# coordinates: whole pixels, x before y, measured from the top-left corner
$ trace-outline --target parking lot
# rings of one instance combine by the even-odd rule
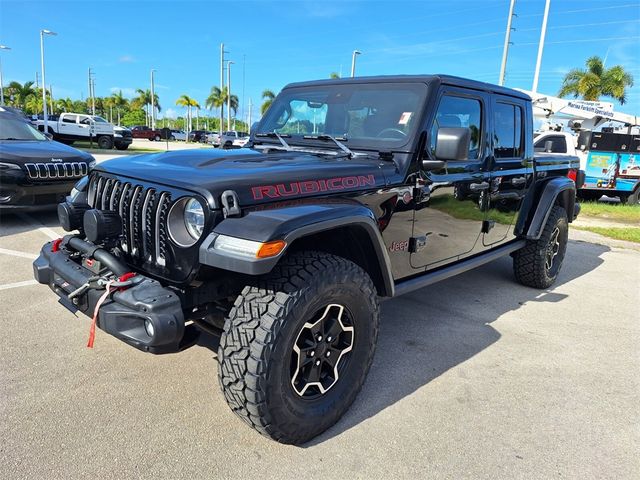
[[[514,284],[509,257],[384,304],[377,355],[364,388],[348,414],[327,432],[304,447],[283,446],[256,434],[230,412],[217,385],[216,337],[204,336],[195,347],[179,354],[158,356],[142,353],[99,331],[94,350],[85,348],[90,320],[72,315],[56,302],[55,294],[32,280],[31,263],[43,243],[62,234],[54,214],[2,215],[0,237],[0,465],[3,478],[410,478],[638,478],[640,474],[640,398],[639,251],[608,244],[595,244],[582,232],[573,232],[559,284],[544,292]]]

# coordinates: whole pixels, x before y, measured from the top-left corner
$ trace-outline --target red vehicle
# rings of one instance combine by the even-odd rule
[[[152,129],[150,127],[138,125],[131,128],[133,138],[145,138],[151,141],[160,141],[162,138],[161,131]]]

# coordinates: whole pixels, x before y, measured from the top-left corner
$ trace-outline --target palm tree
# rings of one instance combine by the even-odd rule
[[[121,109],[128,106],[128,101],[123,95],[121,90],[118,91],[111,96],[111,102],[117,113],[118,124],[119,126],[121,121],[120,117]]]
[[[56,102],[58,109],[63,111],[64,112],[74,112],[74,103],[70,98],[66,98],[64,99],[60,99]]]
[[[27,113],[37,114],[43,111],[42,95],[30,95],[27,99],[25,105],[24,103],[24,108]]]
[[[261,106],[261,114],[265,115],[265,113],[271,105],[276,96],[274,92],[270,90],[267,89],[262,92],[262,98],[265,99],[265,100]]]
[[[618,65],[614,66],[609,69],[605,68],[603,60],[597,56],[592,56],[586,60],[586,70],[582,69],[574,69],[570,71],[565,75],[561,89],[557,96],[564,97],[572,94],[576,98],[580,96],[583,100],[592,101],[598,101],[601,96],[605,96],[610,97],[618,101],[623,105],[626,101],[626,87],[633,87],[633,79],[632,75],[626,72],[622,66]]]
[[[7,87],[7,92],[9,95],[9,97],[13,97],[13,104],[18,107],[25,109],[27,101],[29,97],[37,95],[37,92],[35,88],[33,88],[34,82],[30,81],[22,84],[16,81],[11,81]]]
[[[179,106],[187,107],[187,117],[186,126],[187,142],[189,138],[189,132],[191,129],[191,108],[194,106],[199,106],[196,100],[192,98],[185,94],[182,94],[176,101],[176,105]]]
[[[229,99],[228,89],[225,86],[222,90],[216,86],[212,86],[210,93],[205,102],[205,106],[210,109],[215,108],[220,108],[220,131],[223,131],[224,121],[224,108],[228,101],[235,116],[239,103],[238,97],[232,93]]]
[[[150,90],[137,89],[136,92],[139,96],[131,103],[137,107],[135,108],[143,108],[147,116],[147,125],[149,122],[149,118],[151,117],[151,113],[149,107],[151,104],[151,94]],[[158,99],[158,95],[154,93],[154,105],[158,111],[161,111],[161,107]]]

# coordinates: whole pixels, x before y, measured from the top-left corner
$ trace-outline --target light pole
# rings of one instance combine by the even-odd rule
[[[550,0],[546,0],[544,12],[541,32],[538,51],[536,64],[533,83],[532,90],[533,92],[537,92],[541,62],[544,44],[546,32],[548,16],[550,4]]]
[[[227,130],[230,131],[231,129],[231,65],[236,63],[232,61],[228,61],[227,64],[227,118]]]
[[[360,53],[363,53],[358,50],[354,50],[352,54],[351,74],[351,78],[355,76],[355,74],[356,56],[362,54]]]
[[[220,94],[222,95],[224,88],[224,56],[225,52],[224,47],[224,43],[220,43]],[[223,130],[224,114],[223,109],[224,111],[224,102],[220,106],[219,138],[221,142]]]
[[[43,132],[47,134],[48,130],[47,103],[46,96],[45,66],[44,55],[44,35],[56,35],[58,34],[49,30],[44,29],[40,31],[41,60],[42,85],[43,87]]]
[[[155,107],[154,80],[154,74],[155,70],[151,69],[150,75],[151,81],[151,126],[152,130],[155,130]]]
[[[0,64],[0,105],[4,105],[4,98],[3,83],[2,70],[1,61]],[[4,45],[0,45],[0,50],[11,50],[11,48]]]
[[[510,39],[512,28],[512,21],[514,14],[513,12],[514,10],[516,0],[511,0],[507,24],[507,28],[505,36],[505,40],[503,50],[503,55],[501,64],[501,68],[499,78],[499,84],[501,87],[504,83],[508,53],[510,43]]]

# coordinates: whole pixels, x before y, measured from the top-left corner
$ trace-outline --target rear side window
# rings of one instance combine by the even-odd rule
[[[567,145],[565,137],[557,135],[555,136],[546,136],[541,139],[536,141],[534,145],[534,151],[539,152],[545,152],[545,147],[547,142],[551,142],[551,153],[567,153]]]
[[[463,127],[470,129],[470,142],[468,159],[477,159],[480,153],[481,123],[482,108],[481,103],[478,99],[448,95],[444,95],[441,99],[431,131],[430,148],[433,155],[435,153],[438,129],[444,127]]]
[[[497,158],[516,158],[523,157],[523,115],[521,106],[500,102],[495,104],[494,113],[494,156]]]
[[[71,123],[75,124],[77,119],[77,116],[75,115],[64,115],[62,119],[62,122],[65,123]]]

